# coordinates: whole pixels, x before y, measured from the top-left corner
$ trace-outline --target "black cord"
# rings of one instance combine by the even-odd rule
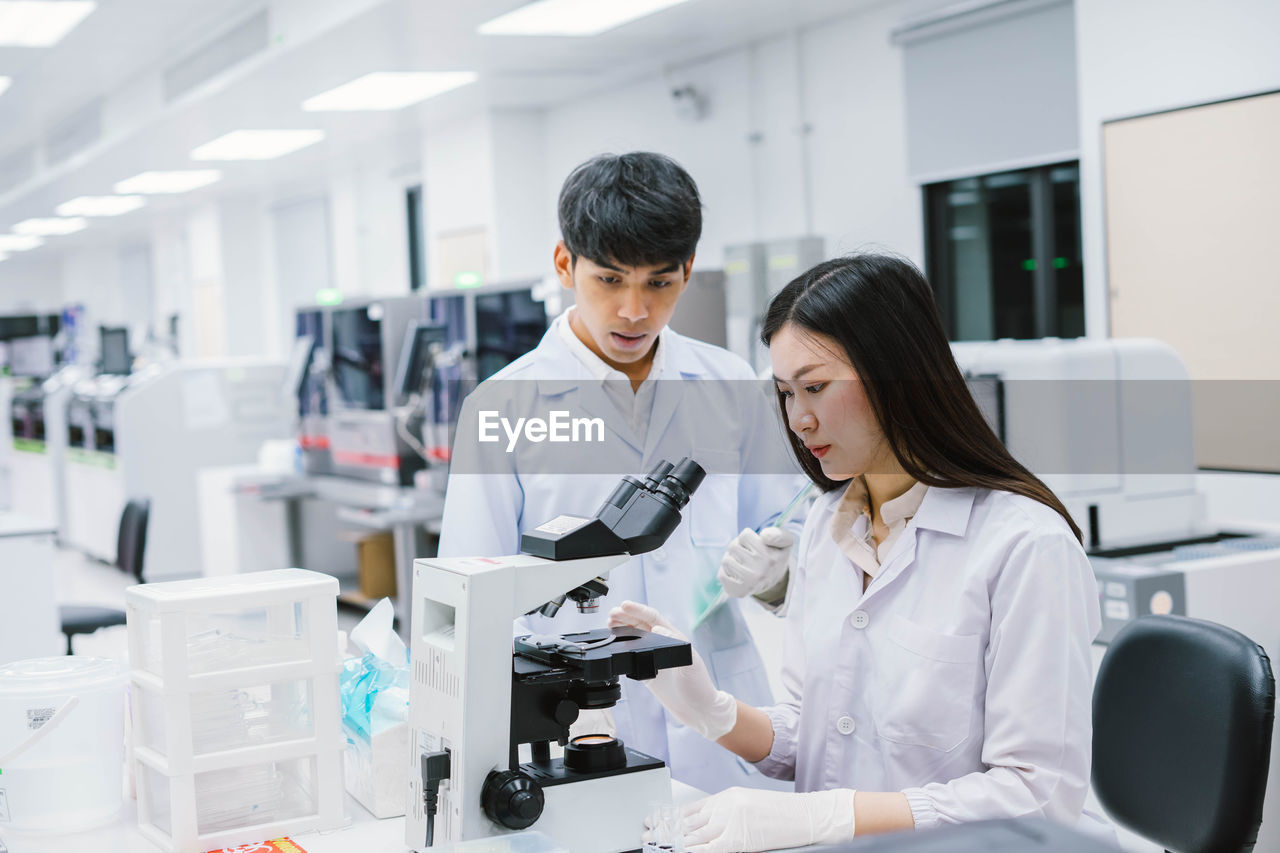
[[[434,817],[437,811],[438,793],[440,782],[449,777],[451,771],[450,750],[446,749],[442,751],[424,754],[421,759],[421,770],[423,786],[423,798],[426,823],[426,832],[425,847],[433,847],[434,825]]]

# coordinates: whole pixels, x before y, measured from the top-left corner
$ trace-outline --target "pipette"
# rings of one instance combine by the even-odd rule
[[[774,527],[781,527],[790,521],[795,512],[812,490],[814,483],[811,481],[803,487],[784,509],[777,519],[767,526]],[[712,582],[717,592],[710,604],[693,620],[692,629],[696,630],[709,616],[713,612],[725,603],[729,597],[717,579]]]

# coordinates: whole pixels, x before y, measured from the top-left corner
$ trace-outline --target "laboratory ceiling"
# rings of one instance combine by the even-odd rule
[[[781,36],[888,0],[691,0],[590,38],[483,36],[476,31],[479,24],[524,4],[520,0],[99,0],[98,8],[52,48],[0,48],[0,75],[12,78],[11,88],[0,96],[0,234],[24,218],[52,216],[55,206],[76,196],[109,194],[114,183],[143,171],[192,168],[189,151],[237,128],[321,128],[327,133],[324,142],[278,160],[221,164],[224,180],[201,192],[207,196],[263,189],[282,194],[314,184],[336,163],[350,162],[354,153],[414,170],[430,126],[493,108],[539,108],[647,78],[749,43]],[[398,111],[379,113],[306,113],[301,101],[372,71],[460,70],[478,71],[478,82]],[[95,221],[92,228],[58,240],[65,247],[118,240],[121,233],[145,228],[150,218],[192,203],[193,195],[153,198],[145,215]]]

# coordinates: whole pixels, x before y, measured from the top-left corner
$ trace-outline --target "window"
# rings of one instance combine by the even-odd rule
[[[988,340],[1002,338],[1077,337],[1084,334],[1084,319],[1078,164],[1074,162],[930,184],[924,187],[927,243],[926,266],[951,340]]]
[[[408,239],[410,274],[410,289],[415,292],[425,287],[426,278],[426,262],[424,250],[423,201],[422,185],[415,185],[406,189],[406,219],[408,231]]]

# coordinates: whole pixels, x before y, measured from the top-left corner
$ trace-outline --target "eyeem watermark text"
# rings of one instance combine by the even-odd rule
[[[536,443],[547,441],[555,443],[604,442],[604,422],[602,418],[572,418],[569,411],[549,411],[549,418],[517,418],[514,425],[496,410],[481,410],[478,414],[478,440],[482,443],[492,443],[501,441],[499,430],[507,436],[506,452],[511,454],[522,435],[525,440]]]

